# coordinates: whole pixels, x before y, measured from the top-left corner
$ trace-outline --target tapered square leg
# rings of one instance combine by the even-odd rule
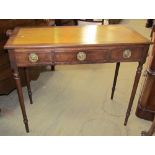
[[[118,73],[119,72],[120,62],[117,62],[116,65],[115,73],[114,78],[112,90],[111,97],[111,99],[113,99],[116,85],[117,81]]]
[[[32,93],[30,83],[29,70],[29,68],[24,68],[25,74],[26,84],[29,97],[30,101],[30,104],[33,104],[32,95]]]

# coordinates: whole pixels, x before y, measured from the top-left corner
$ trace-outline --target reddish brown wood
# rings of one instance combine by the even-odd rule
[[[133,87],[130,99],[128,107],[126,114],[126,119],[125,117],[124,125],[127,125],[128,119],[130,115],[131,110],[133,103],[133,102],[137,88],[138,84],[141,74],[143,64],[141,63],[139,63],[136,73],[136,74]]]
[[[125,61],[131,61],[135,60],[136,61],[140,60],[142,56],[142,51],[141,53],[142,49],[136,47],[136,46],[132,48],[127,47],[129,48],[127,49],[130,49],[132,52],[131,57],[127,59],[124,59],[123,58],[123,53],[126,48],[125,49],[123,48],[117,49],[113,49],[111,55],[111,59],[114,60],[118,61],[121,60],[122,62],[122,58],[124,62]]]
[[[27,26],[35,26],[48,25],[45,20],[26,19],[0,19],[0,95],[6,95],[16,88],[16,85],[12,75],[9,59],[8,53],[7,52],[3,47],[7,40],[10,35],[11,37],[12,31],[13,29],[18,26],[26,27]],[[30,79],[33,80],[37,80],[42,70],[41,68],[31,68],[30,71]],[[25,86],[26,84],[25,78],[24,75],[24,71],[23,69],[19,69],[19,71],[21,79],[22,86]]]
[[[58,49],[57,51],[56,49],[55,58],[56,64],[58,63],[71,64],[84,63],[82,64],[88,63],[92,63],[99,62],[97,63],[107,62],[108,60],[108,53],[107,51],[103,49],[104,50],[99,50],[95,49],[91,50],[90,48],[90,50],[86,50],[86,48],[82,48],[78,50],[75,48],[68,49],[70,48],[66,49],[62,50],[62,51]],[[77,54],[80,52],[84,52],[86,55],[86,59],[83,61],[79,61],[77,58]]]
[[[111,96],[111,99],[113,99],[116,85],[117,81],[118,74],[120,65],[120,62],[118,62],[117,64],[116,62],[116,67],[115,72],[113,84]]]
[[[26,132],[29,132],[29,128],[27,116],[24,103],[24,99],[23,95],[21,82],[19,73],[18,68],[15,61],[15,56],[13,51],[9,51],[9,54],[12,71],[13,73],[13,77],[16,83],[17,92],[18,94],[19,102],[21,109],[23,117],[23,121],[25,125]]]
[[[100,27],[93,27],[89,26],[83,27],[70,27],[61,27],[52,29],[50,28],[43,28],[35,29],[37,28],[21,29],[15,29],[14,36],[10,38],[5,47],[6,49],[10,49],[9,52],[12,69],[13,69],[17,87],[19,98],[20,103],[26,129],[28,132],[28,125],[21,86],[20,79],[18,72],[18,67],[28,67],[42,65],[47,65],[70,64],[83,64],[104,63],[109,62],[118,63],[116,72],[115,77],[114,86],[115,88],[118,68],[120,62],[138,62],[139,64],[137,70],[133,87],[128,108],[126,115],[125,124],[126,125],[128,120],[137,88],[139,80],[141,73],[142,67],[146,59],[150,42],[150,41],[146,39],[136,32],[121,26]],[[29,56],[34,52],[38,59],[34,62],[30,61]],[[130,50],[130,57],[124,57],[124,51]],[[78,53],[84,53],[84,59],[82,60],[78,58]],[[103,37],[102,33],[108,36],[110,35],[112,37]],[[55,36],[51,36],[51,34],[58,34]],[[120,36],[125,36],[125,38],[121,38]],[[90,33],[94,31],[96,33]]]
[[[31,86],[30,85],[30,81],[29,68],[24,68],[26,80],[27,89],[30,101],[30,104],[33,104],[32,95]]]
[[[22,91],[21,80],[20,82],[19,72],[16,70],[14,70],[14,73],[13,73],[16,84],[18,96],[19,97],[19,101],[23,116],[23,120],[25,125],[26,132],[30,132],[29,131],[28,121],[25,108],[23,95]]]
[[[15,50],[15,53],[16,61],[18,65],[18,66],[22,67],[27,66],[36,66],[44,64],[44,65],[53,64],[53,53],[52,51],[54,50],[48,49],[43,49],[45,50],[39,49],[32,49],[26,50],[28,49],[24,50],[26,49],[17,49],[19,50]],[[36,63],[29,61],[29,56],[32,52],[33,53],[37,54],[38,58],[38,61]]]
[[[135,78],[133,86],[132,91],[130,98],[129,104],[128,107],[126,114],[126,119],[125,117],[124,125],[126,125],[128,121],[128,119],[130,115],[131,110],[133,103],[133,102],[137,88],[138,84],[140,78],[143,65],[145,63],[147,55],[147,54],[146,50],[147,52],[149,48],[149,46],[146,46],[144,49],[145,52],[143,54],[141,61],[140,61],[137,69]]]

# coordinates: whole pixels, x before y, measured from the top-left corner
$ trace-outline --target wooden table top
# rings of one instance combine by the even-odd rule
[[[111,25],[103,26],[90,25],[86,26],[72,26],[50,27],[21,28],[14,30],[13,34],[8,41],[5,46],[6,49],[14,48],[18,48],[45,47],[57,47],[83,45],[102,45],[121,44],[119,45],[126,44],[150,44],[151,42],[140,34],[133,30],[126,27],[127,26],[119,25]]]

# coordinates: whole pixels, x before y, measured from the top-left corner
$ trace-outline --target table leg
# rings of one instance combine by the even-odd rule
[[[125,121],[124,120],[124,125],[127,125],[128,119],[129,118],[133,103],[133,102],[136,92],[140,78],[143,65],[144,64],[139,62],[139,64],[137,68],[136,74],[133,86],[132,91],[130,98],[129,104],[128,107],[126,114]]]
[[[15,80],[17,89],[18,96],[21,109],[23,117],[23,119],[25,126],[26,132],[29,132],[28,120],[27,117],[24,103],[24,99],[22,89],[21,82],[18,70],[14,70],[13,76]]]
[[[155,117],[154,115],[154,119],[152,124],[149,130],[147,131],[142,131],[141,134],[143,136],[152,136],[155,131]]]
[[[29,69],[28,68],[24,68],[25,76],[27,89],[30,101],[30,104],[33,104],[32,95],[32,93],[30,83],[29,73]]]
[[[51,65],[51,71],[55,71],[55,66],[53,65]]]
[[[120,62],[117,62],[116,65],[115,73],[114,78],[112,90],[111,97],[111,99],[113,99],[116,85],[118,75],[120,64]]]

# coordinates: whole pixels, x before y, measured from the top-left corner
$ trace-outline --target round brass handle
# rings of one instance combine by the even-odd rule
[[[86,53],[84,52],[79,52],[78,51],[77,58],[79,61],[83,61],[86,60]]]
[[[33,63],[36,63],[39,59],[37,54],[33,53],[29,54],[29,61]]]
[[[123,51],[123,58],[130,58],[131,56],[131,50],[129,49],[127,49]]]

